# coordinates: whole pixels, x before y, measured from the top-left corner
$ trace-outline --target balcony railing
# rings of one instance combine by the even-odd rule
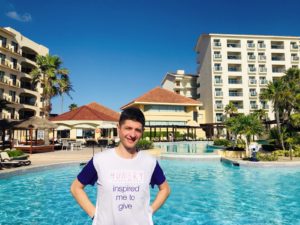
[[[228,71],[231,72],[241,72],[241,67],[228,67]]]
[[[272,61],[283,61],[286,59],[284,57],[274,56],[272,56]]]
[[[241,92],[230,92],[229,90],[229,96],[232,97],[239,97],[243,96],[243,93]]]
[[[299,46],[296,44],[291,44],[291,50],[298,50]]]
[[[227,47],[232,48],[239,48],[242,46],[240,44],[236,43],[227,43]]]
[[[223,96],[223,92],[221,91],[215,91],[215,96],[218,97],[222,97]]]
[[[269,82],[265,79],[261,79],[260,82],[261,85],[267,85],[268,83]]]
[[[220,54],[214,54],[214,59],[218,60],[221,59],[222,59],[222,55]]]
[[[284,45],[282,44],[272,44],[271,47],[271,49],[284,49]]]
[[[256,72],[256,68],[254,67],[249,67],[248,70],[250,72]]]
[[[254,110],[258,109],[258,105],[250,105],[250,107],[253,111]]]
[[[228,54],[227,59],[232,60],[240,60],[241,58],[241,56],[239,55],[229,55]]]
[[[214,42],[213,45],[215,47],[221,47],[221,43],[219,42]]]
[[[257,80],[255,79],[250,79],[249,81],[249,85],[256,85],[257,84]]]
[[[253,43],[247,43],[247,47],[250,48],[255,48],[255,44]]]
[[[221,79],[215,79],[215,84],[219,85],[222,84],[223,84],[223,80]]]
[[[267,68],[265,67],[259,67],[259,72],[262,73],[266,73],[267,72]]]
[[[265,104],[260,106],[262,107],[260,108],[267,110],[269,109],[269,105]]]
[[[264,55],[259,55],[258,58],[259,61],[265,61],[266,60],[266,56]]]
[[[224,107],[223,104],[215,104],[215,109],[219,110],[223,110]]]
[[[214,66],[214,71],[222,71],[222,67],[220,66]]]
[[[266,47],[267,46],[263,43],[259,43],[258,46],[259,49],[265,49]]]
[[[228,82],[230,84],[242,84],[242,80],[238,79],[229,79]]]
[[[293,62],[298,61],[299,61],[299,57],[297,56],[292,56],[292,58],[291,58]]]
[[[285,69],[281,68],[272,68],[272,72],[275,73],[284,73],[285,71]]]
[[[249,93],[251,97],[256,97],[257,96],[257,92],[251,92]]]
[[[248,60],[251,60],[252,61],[256,59],[256,56],[254,55],[248,55]]]

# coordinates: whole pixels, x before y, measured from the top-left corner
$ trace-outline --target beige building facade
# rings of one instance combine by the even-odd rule
[[[205,119],[206,123],[215,123],[222,122],[224,118],[224,107],[231,102],[238,108],[238,112],[248,114],[259,109],[264,109],[268,115],[269,119],[274,119],[274,113],[270,102],[260,101],[259,96],[260,92],[267,86],[268,82],[277,79],[282,76],[288,68],[295,67],[299,68],[299,57],[300,53],[299,49],[300,41],[300,37],[282,36],[246,35],[220,34],[204,34],[199,37],[196,47],[198,68],[197,70],[199,75],[198,82],[199,86],[197,91],[199,95],[199,99],[203,104],[206,117]]]
[[[41,112],[42,102],[41,96],[42,88],[39,83],[37,86],[32,85],[32,81],[30,73],[37,66],[34,58],[38,55],[45,55],[49,53],[48,48],[29,39],[17,31],[9,27],[5,28],[0,28],[0,98],[9,101],[9,109],[3,109],[0,113],[0,119],[8,119],[19,120],[28,118],[32,116],[40,116]]]
[[[172,91],[183,96],[188,97],[193,99],[197,99],[197,81],[198,75],[188,74],[186,74],[184,70],[178,70],[174,73],[172,73],[168,72],[163,79],[161,83],[162,88]]]

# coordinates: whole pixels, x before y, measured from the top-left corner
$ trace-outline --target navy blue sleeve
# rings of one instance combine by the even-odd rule
[[[161,185],[166,179],[166,178],[160,166],[156,160],[156,165],[153,173],[151,179],[150,184],[153,189],[154,187],[154,185]]]
[[[94,185],[96,182],[98,178],[97,172],[95,168],[93,163],[93,159],[91,159],[82,170],[78,175],[77,178],[83,185]]]

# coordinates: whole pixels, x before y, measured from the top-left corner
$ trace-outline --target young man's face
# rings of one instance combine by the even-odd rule
[[[142,136],[143,132],[143,127],[141,123],[136,121],[130,120],[125,120],[123,124],[118,127],[119,132],[120,142],[126,149],[134,149],[139,140]]]

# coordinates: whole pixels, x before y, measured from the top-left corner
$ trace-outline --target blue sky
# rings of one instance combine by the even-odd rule
[[[230,0],[225,1],[217,0],[212,1],[192,0],[96,0],[77,1],[71,0],[53,0],[49,1],[31,0],[27,1],[11,0],[0,0],[0,26],[4,27],[9,26],[17,30],[27,37],[49,48],[50,54],[57,55],[62,59],[64,67],[68,68],[75,92],[71,93],[73,100],[65,96],[64,111],[67,111],[70,104],[75,103],[80,106],[94,101],[117,111],[124,105],[155,87],[160,85],[162,80],[166,73],[182,69],[189,73],[195,74],[197,66],[194,48],[199,36],[204,33],[264,34],[271,35],[285,35],[300,36],[299,15],[300,1],[294,0],[287,0],[283,1],[273,0],[234,1]],[[53,101],[53,113],[61,113],[61,99],[57,96]]]

